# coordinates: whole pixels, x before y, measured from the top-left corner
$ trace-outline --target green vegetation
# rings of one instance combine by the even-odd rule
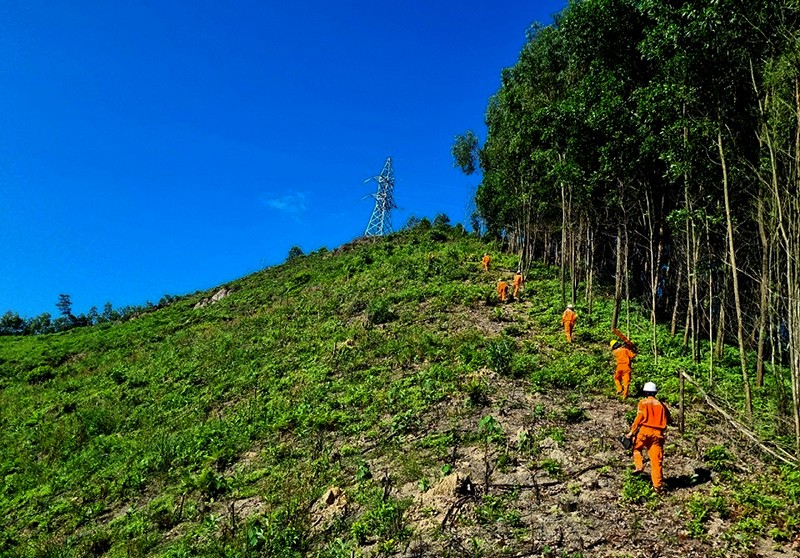
[[[527,288],[538,293],[535,301],[503,307],[518,335],[510,336],[491,319],[494,308],[483,302],[496,277],[480,271],[479,257],[493,246],[440,222],[435,241],[426,227],[303,256],[229,284],[230,296],[195,310],[204,293],[181,299],[130,320],[38,336],[0,337],[0,478],[4,479],[0,491],[0,554],[18,557],[59,556],[350,556],[368,547],[373,555],[395,555],[419,537],[405,518],[412,502],[396,488],[407,484],[427,492],[444,476],[459,470],[452,458],[456,449],[472,448],[481,458],[487,476],[476,481],[489,485],[490,472],[511,472],[520,462],[554,483],[568,483],[574,468],[547,452],[570,444],[568,429],[590,423],[582,398],[608,389],[607,322],[610,306],[597,300],[595,317],[583,316],[579,336],[600,341],[567,345],[558,326],[557,269],[538,268]],[[726,513],[732,519],[736,544],[746,549],[758,536],[791,541],[800,531],[800,474],[787,467],[769,479],[756,478],[686,505],[687,530],[700,537],[709,513]],[[491,555],[491,531],[506,528],[524,538],[526,521],[517,489],[483,490],[473,500],[474,551]],[[531,395],[559,393],[556,405],[526,408],[531,432],[518,435],[506,429],[496,392],[499,381]],[[654,366],[649,355],[641,354],[638,367],[664,386],[666,399],[675,398],[675,368],[688,365],[670,337],[663,340],[678,356]],[[348,513],[326,517],[315,515],[314,504],[332,486],[343,487]],[[645,479],[624,478],[620,497],[639,506],[655,500]],[[705,455],[710,469],[735,473],[731,449],[711,447]],[[647,315],[631,313],[634,332],[647,327]],[[718,371],[720,379],[737,374],[736,362]],[[516,263],[511,256],[500,255],[498,265],[511,270]]]

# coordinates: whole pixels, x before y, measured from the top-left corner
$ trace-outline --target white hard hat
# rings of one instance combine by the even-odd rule
[[[574,308],[573,304],[569,303],[571,304],[567,304],[566,308],[571,309],[573,309]]]
[[[648,393],[657,393],[657,387],[655,383],[651,382],[646,382],[643,387],[643,392]]]

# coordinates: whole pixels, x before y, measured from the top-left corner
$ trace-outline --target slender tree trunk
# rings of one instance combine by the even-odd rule
[[[760,185],[758,195],[758,221],[759,235],[761,243],[761,258],[762,260],[760,282],[759,315],[758,326],[757,353],[756,386],[762,387],[764,380],[764,359],[765,343],[766,323],[768,300],[768,294],[770,287],[769,252],[769,242],[764,224],[765,216],[765,195],[763,185]]]
[[[616,247],[616,261],[615,284],[615,300],[612,318],[612,328],[617,328],[622,296],[623,275],[622,230],[622,226],[619,222],[617,226]]]
[[[713,313],[714,303],[714,271],[713,266],[709,265],[708,276],[708,322],[709,364],[709,384],[711,385],[714,374],[714,351],[712,350],[714,343],[714,325],[713,321],[714,317]],[[710,242],[709,222],[706,218],[706,243],[708,256],[710,259],[712,252]]]
[[[594,230],[592,226],[588,226],[587,229],[586,252],[586,266],[587,270],[586,291],[585,295],[587,307],[587,314],[591,317],[593,309],[593,282],[594,260],[593,256],[595,249],[595,241]]]
[[[624,285],[625,289],[626,311],[626,331],[630,335],[630,300],[629,253],[629,238],[627,226],[627,219],[625,219],[623,228],[624,232],[624,271],[625,283]]]
[[[794,168],[793,179],[789,179],[789,188],[783,197],[786,201],[786,220],[787,224],[784,237],[787,277],[786,286],[787,292],[789,348],[796,449],[796,454],[800,460],[800,333],[797,328],[800,328],[800,240],[797,235],[800,234],[800,197],[798,193],[800,186],[800,178],[797,173],[800,168],[800,79],[795,78],[795,119]]]
[[[684,421],[685,413],[685,378],[682,370],[678,369],[679,381],[679,432],[683,434],[685,430],[685,419]]]
[[[690,291],[691,305],[691,351],[693,360],[696,364],[700,362],[700,349],[699,345],[700,327],[700,311],[699,278],[696,270],[697,264],[700,260],[700,240],[697,234],[694,217],[690,217],[691,247],[691,266],[690,270],[691,284],[691,293]]]
[[[578,295],[577,291],[578,273],[576,261],[577,259],[575,226],[574,224],[575,218],[572,211],[572,185],[570,184],[567,190],[567,218],[568,222],[567,237],[569,244],[569,301],[574,304],[577,300]]]
[[[739,345],[741,369],[745,398],[746,410],[748,417],[752,418],[752,397],[747,368],[744,338],[744,329],[737,268],[733,234],[733,229],[731,213],[727,169],[722,137],[722,131],[720,126],[717,139],[721,164],[727,229],[729,257],[731,268],[731,275],[733,283],[734,301],[737,319],[737,336]]]
[[[687,298],[687,310],[685,318],[684,329],[683,346],[685,347],[689,346],[689,337],[691,334],[691,330],[693,319],[692,313],[693,311],[691,299],[691,284],[690,289]]]
[[[713,310],[714,298],[714,290],[713,271],[709,269],[709,293],[708,297],[709,299],[708,320],[709,366],[709,377],[710,379],[714,377],[714,352],[713,348],[714,344]]]
[[[685,171],[683,175],[684,185],[684,201],[687,217],[684,226],[686,261],[687,309],[683,342],[684,347],[691,343],[691,352],[693,361],[698,362],[699,358],[696,340],[697,330],[695,318],[696,313],[697,289],[697,278],[695,272],[695,265],[697,261],[697,245],[695,231],[693,210],[689,193],[689,175]],[[684,147],[688,146],[688,126],[683,126],[683,139]],[[684,120],[686,117],[686,107],[684,102],[683,107]]]
[[[655,225],[653,216],[654,210],[655,200],[651,200],[651,194],[646,191],[645,196],[646,209],[645,214],[648,230],[648,245],[650,276],[650,303],[651,341],[654,364],[658,364],[658,359],[656,311],[658,281],[659,277],[658,272],[658,267],[660,263],[662,247],[661,240],[661,230],[659,230],[659,237],[657,249],[656,246],[655,232]]]
[[[569,264],[570,270],[570,302],[576,304],[577,294],[576,243],[576,236],[574,224],[573,207],[573,188],[571,183],[568,189],[568,227],[568,239],[570,250],[569,254],[570,260]]]
[[[566,306],[566,288],[565,284],[566,272],[566,259],[568,236],[567,226],[568,218],[566,194],[566,185],[562,182],[561,186],[562,208],[562,226],[561,249],[560,281],[561,299],[562,307]]]
[[[674,339],[676,332],[677,318],[680,298],[681,290],[683,268],[678,265],[678,275],[676,283],[672,316],[670,326],[670,334]]]
[[[726,272],[724,277],[723,284],[720,294],[720,307],[718,319],[716,341],[714,351],[717,359],[721,360],[723,356],[726,321],[726,309],[727,301],[726,294],[728,290],[729,276]],[[727,253],[725,257],[727,261]]]
[[[762,388],[764,377],[764,362],[765,340],[768,312],[768,299],[772,274],[769,265],[771,250],[771,244],[767,235],[764,222],[766,217],[766,190],[763,178],[759,183],[757,206],[757,216],[761,249],[761,264],[758,330],[758,338],[756,378],[756,385]],[[750,63],[751,80],[758,102],[758,106],[761,119],[761,125],[757,135],[762,152],[767,145],[766,138],[766,128],[768,121],[766,113],[771,95],[767,94],[762,96],[756,77],[752,59]],[[777,190],[777,172],[774,155],[771,149],[767,149],[770,155],[771,181],[776,192]]]

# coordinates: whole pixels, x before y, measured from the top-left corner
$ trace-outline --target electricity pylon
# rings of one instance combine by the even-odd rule
[[[376,199],[375,206],[365,232],[364,236],[382,236],[390,232],[392,227],[390,212],[392,208],[396,208],[393,198],[394,178],[392,167],[392,160],[390,156],[386,161],[383,170],[379,176],[373,177],[378,183],[378,189],[376,193],[371,195]]]

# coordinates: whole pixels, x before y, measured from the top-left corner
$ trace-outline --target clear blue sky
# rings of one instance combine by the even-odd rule
[[[208,289],[284,260],[294,244],[305,252],[336,247],[363,234],[373,208],[376,183],[363,180],[380,172],[388,155],[393,158],[396,179],[394,229],[402,227],[411,215],[432,217],[445,212],[453,222],[463,222],[478,178],[465,176],[454,168],[450,151],[455,135],[471,129],[485,138],[484,114],[489,97],[498,89],[501,69],[515,63],[531,22],[549,23],[566,0],[492,1],[245,1],[88,1],[0,0],[0,313],[11,310],[29,318],[48,311],[55,316],[58,293],[71,294],[75,314],[110,302],[116,307],[156,302],[165,294],[180,295]]]

